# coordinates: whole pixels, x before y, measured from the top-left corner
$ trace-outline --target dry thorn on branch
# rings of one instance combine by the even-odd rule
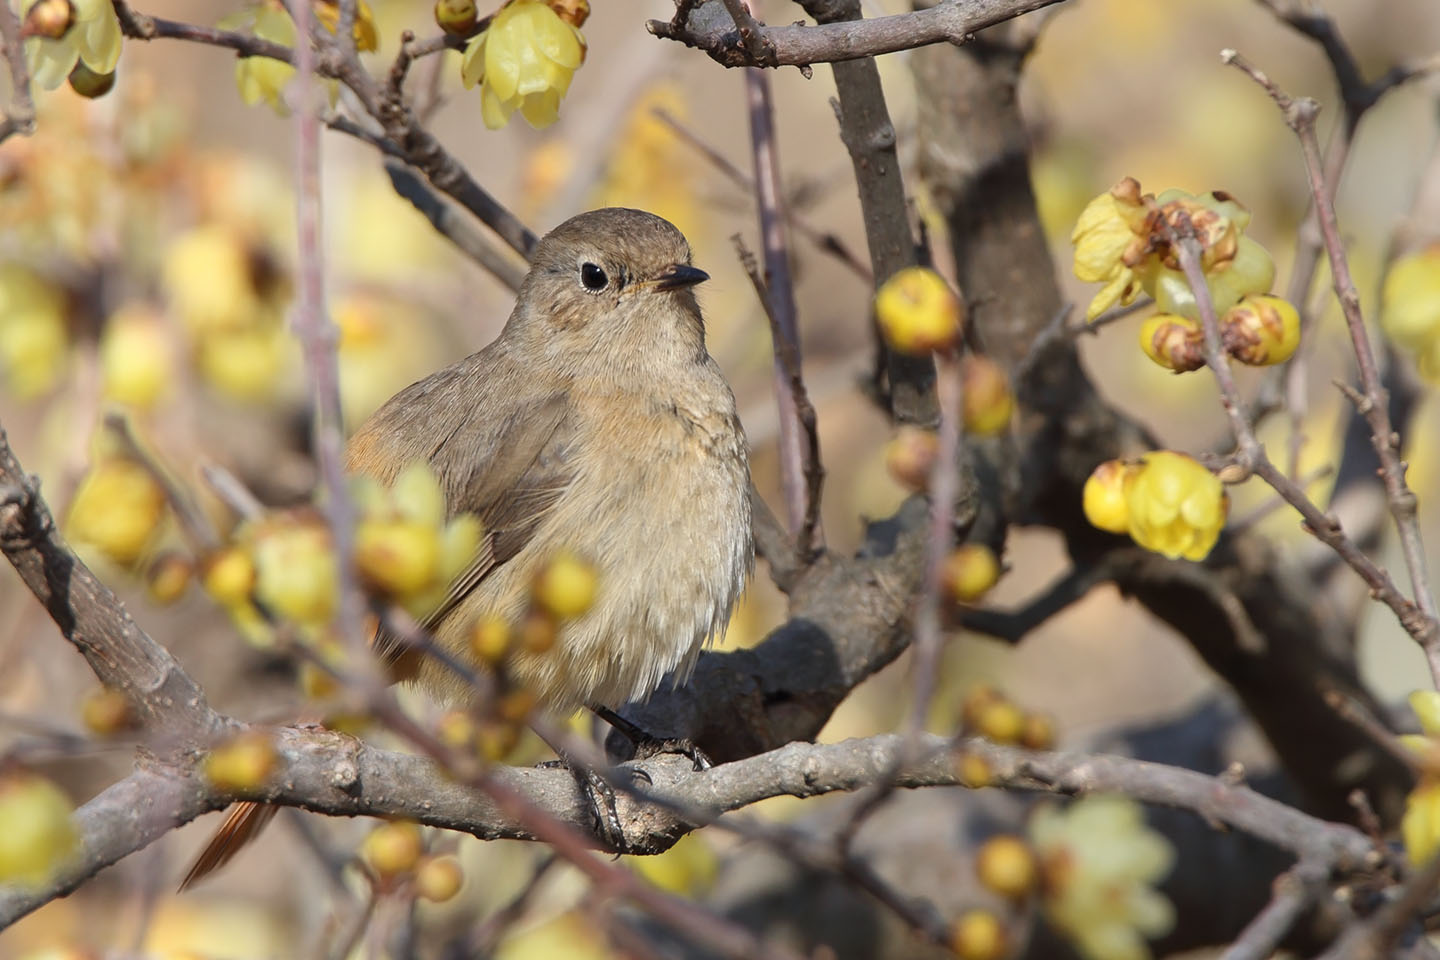
[[[704,4],[686,4],[672,21],[649,20],[646,28],[654,35],[700,49],[724,67],[808,66],[817,63],[859,59],[935,43],[961,43],[977,31],[1060,1],[1054,0],[942,0],[931,8],[889,16],[808,26],[752,26],[752,37],[765,49],[764,59],[758,59],[752,52],[755,42],[745,40],[732,21],[713,18],[697,28],[693,11]],[[738,0],[725,0],[727,7]]]

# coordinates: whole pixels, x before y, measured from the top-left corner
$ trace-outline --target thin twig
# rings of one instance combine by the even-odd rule
[[[1303,860],[1294,867],[1278,876],[1274,881],[1272,899],[1260,913],[1256,915],[1221,956],[1219,960],[1266,960],[1276,949],[1304,912],[1318,897],[1329,872],[1325,865],[1309,860]]]
[[[765,288],[775,333],[775,385],[779,414],[779,447],[782,485],[789,529],[796,535],[798,549],[810,556],[823,546],[823,534],[818,523],[818,504],[809,503],[811,490],[818,491],[820,464],[806,449],[818,451],[818,443],[807,444],[804,438],[806,430],[793,381],[800,379],[801,356],[793,286],[791,278],[774,116],[768,76],[760,70],[746,71],[747,98],[755,171],[755,183],[763,252]],[[787,361],[795,368],[793,378],[787,370]]]
[[[1399,440],[1390,420],[1388,399],[1365,325],[1338,227],[1330,189],[1326,182],[1315,126],[1318,104],[1309,98],[1292,99],[1262,72],[1231,49],[1221,52],[1222,61],[1246,73],[1269,94],[1300,141],[1326,252],[1329,260],[1334,291],[1341,306],[1356,358],[1364,399],[1360,410],[1372,429],[1372,443],[1379,458],[1390,510],[1395,522],[1412,585],[1414,614],[1402,617],[1402,623],[1426,653],[1434,677],[1440,684],[1440,622],[1426,567],[1424,548],[1418,521],[1416,497],[1405,481],[1406,464],[1399,457]]]
[[[179,522],[182,531],[196,551],[205,554],[219,547],[220,538],[213,525],[170,474],[140,442],[128,417],[113,411],[106,414],[103,421],[105,426],[118,440],[126,456],[142,466],[164,493],[167,501]]]

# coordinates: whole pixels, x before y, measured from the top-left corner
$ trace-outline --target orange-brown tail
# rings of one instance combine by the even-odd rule
[[[181,883],[177,892],[183,892],[203,878],[226,864],[242,849],[257,837],[279,810],[279,806],[250,802],[241,802],[232,806],[223,824],[214,835],[196,860]]]

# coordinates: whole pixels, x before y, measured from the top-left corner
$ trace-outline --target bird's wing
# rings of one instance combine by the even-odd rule
[[[482,523],[482,538],[474,558],[451,583],[442,602],[421,621],[426,630],[438,624],[492,571],[519,553],[575,476],[574,441],[577,434],[568,392],[561,388],[537,390],[531,373],[517,367],[504,351],[491,348],[404,390],[378,411],[352,438],[346,460],[351,471],[371,474],[387,485],[409,463],[426,458],[440,478],[450,514],[474,513]],[[382,629],[373,641],[378,654],[392,664],[405,652],[406,644]]]

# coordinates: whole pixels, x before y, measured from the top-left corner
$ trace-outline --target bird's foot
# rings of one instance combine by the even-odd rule
[[[617,853],[626,853],[629,847],[619,815],[615,790],[599,772],[578,762],[573,762],[563,756],[557,759],[540,762],[537,767],[548,769],[565,769],[572,774],[592,817],[595,835],[610,849]]]
[[[642,761],[664,754],[677,754],[688,758],[696,771],[706,770],[714,766],[713,762],[690,738],[663,738],[655,736],[608,708],[598,707],[593,711],[631,742],[634,748],[633,760]],[[635,771],[640,775],[648,777],[643,771]]]

